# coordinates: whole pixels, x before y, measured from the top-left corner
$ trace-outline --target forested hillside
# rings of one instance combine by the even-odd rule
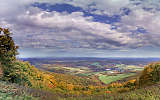
[[[33,66],[28,62],[26,62],[20,61],[16,59],[16,55],[18,54],[17,50],[18,48],[15,44],[8,29],[0,28],[0,78],[1,76],[0,86],[3,88],[0,88],[0,97],[1,97],[5,98],[2,100],[7,100],[7,98],[11,98],[15,99],[15,96],[21,100],[32,100],[36,99],[49,100],[101,100],[153,100],[159,100],[160,98],[158,94],[160,93],[159,87],[160,75],[160,64],[159,62],[150,64],[147,66],[137,78],[123,82],[115,82],[108,85],[104,85],[91,79],[89,79],[85,77],[81,77],[72,75],[52,73],[50,72],[40,70]],[[21,90],[25,91],[22,93],[16,91],[21,91]],[[19,85],[23,87],[24,88],[18,87],[16,86]]]

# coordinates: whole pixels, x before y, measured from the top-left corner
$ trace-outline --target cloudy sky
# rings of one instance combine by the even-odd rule
[[[19,57],[160,57],[160,0],[1,0],[0,7],[0,26],[9,28],[13,34],[14,39],[17,45],[21,46],[19,50],[20,54]]]

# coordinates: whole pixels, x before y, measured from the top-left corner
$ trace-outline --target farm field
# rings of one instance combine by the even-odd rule
[[[77,67],[79,68],[75,67],[65,67],[61,65],[62,66],[53,66],[55,65],[47,66],[46,65],[42,67],[42,69],[47,70],[52,72],[63,73],[67,74],[76,75],[83,74],[81,75],[86,74],[86,75],[83,76],[88,76],[88,72],[89,73],[93,72],[88,68],[86,67]]]
[[[124,69],[128,70],[137,71],[141,71],[145,68],[143,67],[133,65],[129,65],[124,68]]]
[[[137,73],[142,71],[144,67],[134,65],[130,65],[118,64],[112,67],[111,68],[109,71],[105,69],[107,69],[107,67],[103,66],[100,68],[92,65],[92,67],[85,67],[88,65],[84,66],[72,66],[68,65],[68,66],[64,64],[43,64],[41,67],[42,69],[53,72],[57,73],[61,73],[66,74],[74,75],[82,77],[86,77],[91,79],[93,78],[102,83],[107,84],[120,80],[127,79],[137,74]],[[94,69],[95,67],[96,69],[96,70]]]
[[[99,75],[99,80],[106,84],[108,84],[112,82],[113,82],[124,79],[125,78],[135,75],[135,73],[126,73],[122,74],[119,74],[110,76],[108,75]]]
[[[108,84],[117,81],[121,81],[131,79],[140,73],[144,68],[144,67],[148,62],[144,59],[137,59],[135,63],[133,59],[127,61],[126,59],[120,59],[120,60],[118,59],[114,61],[115,60],[103,59],[82,59],[83,60],[79,59],[75,60],[75,58],[73,59],[70,58],[68,61],[68,59],[64,60],[58,59],[59,60],[53,59],[49,59],[46,61],[42,59],[36,60],[38,59],[31,59],[32,64],[36,65],[40,65],[37,68],[47,71],[62,74],[73,75],[81,77],[90,79],[94,79],[96,81],[104,84]],[[146,63],[141,63],[144,62]]]

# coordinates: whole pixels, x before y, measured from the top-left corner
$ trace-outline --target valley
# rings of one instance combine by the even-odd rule
[[[27,61],[36,66],[38,67],[36,68],[42,69],[42,70],[56,73],[73,75],[83,77],[90,79],[92,79],[97,82],[101,82],[103,84],[109,84],[116,81],[121,81],[131,79],[137,76],[144,68],[144,66],[151,62],[160,60],[157,58],[116,58],[50,58],[46,59],[40,58],[29,58],[27,59],[23,59],[21,60]]]

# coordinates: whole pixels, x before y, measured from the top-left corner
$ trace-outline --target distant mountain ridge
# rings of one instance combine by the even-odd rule
[[[40,66],[36,63],[45,64],[53,64],[57,62],[60,62],[65,64],[66,63],[70,63],[83,62],[81,63],[85,62],[89,62],[92,63],[97,62],[101,62],[101,63],[106,65],[109,64],[113,63],[118,64],[136,65],[142,64],[140,65],[146,65],[152,62],[155,62],[160,61],[160,58],[100,58],[84,57],[79,57],[81,58],[73,57],[65,57],[63,58],[19,58],[20,60],[25,61],[29,61],[31,64],[36,66],[36,67]]]

